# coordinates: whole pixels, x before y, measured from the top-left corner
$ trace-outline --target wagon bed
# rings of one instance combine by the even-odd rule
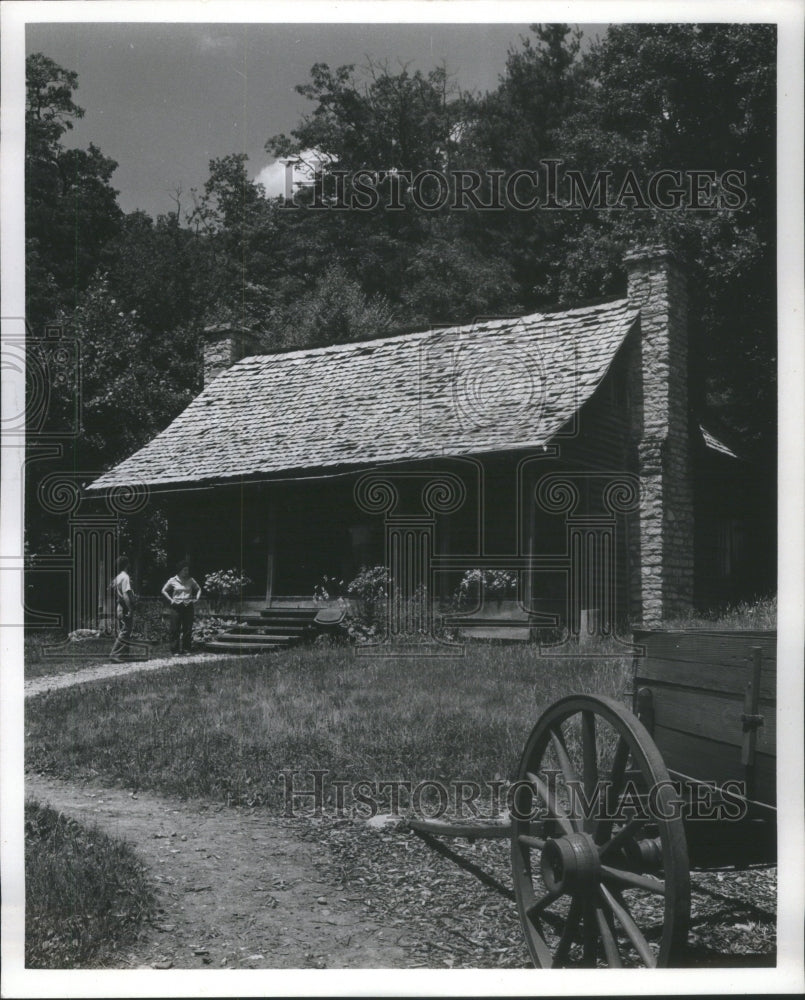
[[[617,699],[591,694],[569,695],[545,709],[528,737],[513,780],[509,819],[514,895],[527,946],[536,967],[670,965],[684,961],[690,917],[690,871],[727,865],[745,868],[758,863],[773,864],[776,853],[776,717],[776,632],[696,630],[636,632],[632,713]],[[499,837],[502,826],[411,820],[411,827],[441,852],[471,870],[476,868],[436,841],[435,837]]]
[[[721,786],[726,782],[745,783],[746,797],[759,807],[776,805],[776,631],[730,631],[687,630],[681,631],[636,631],[635,643],[646,651],[634,660],[634,711],[648,729],[672,776],[685,776]]]

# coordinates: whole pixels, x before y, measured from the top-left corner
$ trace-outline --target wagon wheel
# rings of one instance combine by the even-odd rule
[[[686,942],[690,908],[689,867],[679,798],[652,738],[635,716],[614,700],[605,697],[580,695],[560,699],[543,714],[531,733],[520,762],[511,810],[513,879],[521,924],[534,965],[541,968],[607,966],[666,966],[674,963]]]

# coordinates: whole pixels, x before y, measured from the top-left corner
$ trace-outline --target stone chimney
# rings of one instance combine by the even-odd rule
[[[688,347],[686,279],[675,256],[663,246],[645,246],[626,253],[624,262],[628,277],[628,298],[631,305],[640,309],[639,338],[631,363],[632,432],[641,484],[639,523],[630,540],[630,558],[636,571],[632,581],[632,596],[644,625],[650,627],[692,608],[694,580],[694,531],[692,465],[688,399]]]
[[[204,384],[205,388],[224,371],[243,358],[256,353],[261,353],[260,337],[253,331],[230,324],[217,324],[205,328],[203,333],[204,347]]]

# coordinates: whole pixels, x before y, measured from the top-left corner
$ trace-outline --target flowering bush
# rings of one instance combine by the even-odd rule
[[[386,566],[367,567],[363,565],[357,576],[344,587],[344,582],[326,576],[322,578],[322,584],[316,587],[316,599],[325,600],[345,593],[355,600],[357,613],[347,612],[340,626],[342,632],[349,641],[355,643],[365,643],[375,641],[385,635],[386,605],[388,590],[388,576]]]
[[[317,602],[329,601],[333,599],[342,597],[344,592],[344,580],[339,580],[334,576],[325,575],[322,576],[321,581],[314,586],[313,599]]]
[[[141,598],[136,607],[134,621],[134,635],[153,642],[167,642],[169,629],[167,618],[167,611],[164,600],[160,597]],[[115,624],[113,620],[110,624],[114,630]]]
[[[218,570],[208,574],[204,579],[203,588],[204,593],[210,598],[211,605],[215,611],[220,612],[237,597],[241,594],[244,588],[252,582],[248,576],[234,568],[226,570]]]
[[[389,590],[388,569],[380,564],[370,568],[363,566],[358,574],[347,586],[347,593],[358,601],[361,615],[369,624],[385,617],[386,606]]]
[[[233,568],[228,570],[220,570],[207,574],[204,580],[203,588],[206,593],[214,597],[230,598],[240,593],[243,588],[252,582],[249,577]]]
[[[498,600],[516,593],[518,579],[516,571],[472,569],[465,573],[454,595],[455,604],[462,609],[478,605],[484,597],[490,597]]]
[[[355,601],[357,612],[347,614],[340,626],[349,641],[356,643],[368,643],[388,640],[406,642],[429,640],[433,627],[431,618],[430,595],[424,586],[418,587],[414,593],[407,597],[398,595],[389,601],[391,586],[387,567],[379,565],[372,567],[362,567],[360,572],[347,586],[347,592]],[[396,624],[387,621],[391,609]]]

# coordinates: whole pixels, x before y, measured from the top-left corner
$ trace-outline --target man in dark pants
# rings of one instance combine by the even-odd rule
[[[116,604],[117,628],[117,637],[111,652],[111,661],[118,663],[130,655],[130,644],[133,628],[135,600],[128,571],[130,566],[129,558],[123,555],[118,558],[116,565],[117,574],[114,579],[111,586],[114,593]]]
[[[181,650],[186,654],[192,651],[192,630],[194,618],[194,606],[201,594],[201,586],[191,577],[189,563],[183,559],[177,566],[177,574],[168,580],[162,589],[162,593],[170,603],[171,618],[170,635],[171,653],[178,656]]]

